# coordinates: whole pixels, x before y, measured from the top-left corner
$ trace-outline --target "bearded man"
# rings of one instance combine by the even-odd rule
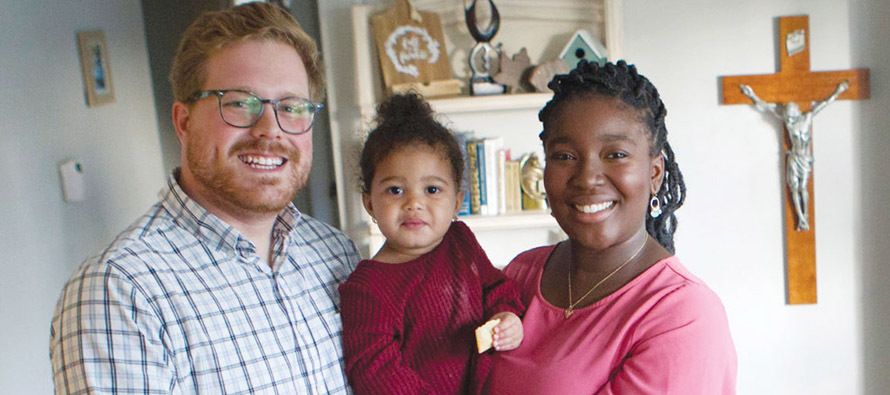
[[[290,201],[305,184],[312,164],[311,128],[322,106],[323,78],[315,44],[287,11],[269,4],[253,3],[202,15],[187,30],[177,50],[170,78],[174,90],[173,121],[181,146],[182,165],[170,177],[157,203],[98,255],[86,260],[64,287],[52,321],[50,347],[56,393],[225,394],[322,394],[350,392],[342,367],[341,328],[337,285],[347,279],[360,257],[353,243],[338,230],[299,212]]]

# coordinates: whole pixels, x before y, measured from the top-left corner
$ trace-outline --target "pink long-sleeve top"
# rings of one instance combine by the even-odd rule
[[[737,365],[737,357],[724,308],[717,295],[683,266],[675,256],[661,260],[617,291],[592,305],[578,309],[567,319],[563,309],[549,304],[540,293],[542,269],[555,245],[531,250],[517,256],[505,270],[506,275],[518,282],[523,303],[529,306],[523,319],[524,339],[518,349],[495,354],[495,363],[484,392],[492,394],[585,394],[672,394],[695,395],[735,394]]]

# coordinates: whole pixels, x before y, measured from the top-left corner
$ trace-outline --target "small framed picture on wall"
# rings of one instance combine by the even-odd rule
[[[104,32],[100,30],[77,33],[79,51],[88,107],[97,106],[114,102],[114,93],[111,70],[108,55],[108,51]]]

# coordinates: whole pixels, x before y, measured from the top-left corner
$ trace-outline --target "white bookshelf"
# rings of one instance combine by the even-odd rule
[[[328,78],[328,110],[330,115],[340,216],[343,230],[353,239],[367,258],[383,244],[383,237],[364,211],[358,190],[357,157],[378,101],[383,97],[381,78],[369,20],[370,15],[393,3],[385,0],[318,0],[322,34],[322,46]],[[513,55],[526,46],[533,64],[553,59],[552,50],[555,42],[581,28],[605,34],[605,43],[612,57],[620,54],[620,7],[620,0],[550,0],[546,3],[523,0],[495,0],[501,14],[501,29],[493,41],[503,43],[506,51]],[[543,152],[538,135],[542,129],[536,115],[551,98],[550,93],[523,93],[491,96],[463,96],[430,100],[431,106],[446,126],[457,131],[472,131],[476,137],[502,137],[514,160],[527,152]],[[469,225],[496,266],[503,266],[519,252],[562,239],[563,234],[548,211],[525,211],[518,213],[494,216],[465,215],[460,218]],[[447,47],[456,78],[463,78],[467,67],[462,63],[472,42],[463,21],[463,0],[412,0],[414,6],[424,11],[436,12],[442,21]]]

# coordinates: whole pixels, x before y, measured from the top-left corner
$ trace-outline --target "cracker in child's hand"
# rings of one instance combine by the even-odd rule
[[[493,344],[493,339],[494,333],[493,328],[500,323],[501,319],[495,319],[487,322],[483,325],[477,328],[475,332],[478,353],[482,353],[491,348]]]

